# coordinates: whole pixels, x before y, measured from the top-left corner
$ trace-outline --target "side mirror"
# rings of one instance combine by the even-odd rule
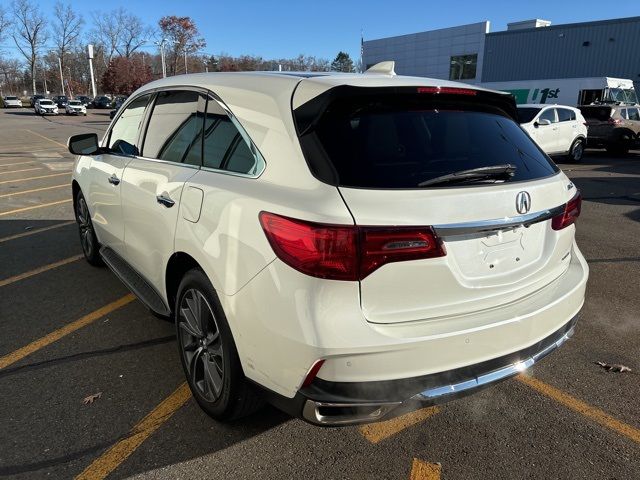
[[[551,125],[551,121],[547,119],[540,119],[533,125],[538,126],[546,126]]]
[[[98,143],[98,138],[96,133],[87,133],[85,134],[80,134],[72,136],[68,139],[68,148],[71,153],[77,155],[94,155],[100,152],[100,147]]]

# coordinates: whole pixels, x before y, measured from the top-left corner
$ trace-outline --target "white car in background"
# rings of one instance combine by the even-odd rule
[[[8,96],[4,97],[4,104],[5,108],[20,108],[22,107],[22,103],[20,99],[18,97],[14,96]]]
[[[82,249],[89,264],[106,263],[150,310],[174,319],[182,367],[197,403],[212,417],[227,420],[251,413],[264,397],[288,412],[317,425],[347,425],[374,421],[404,409],[446,401],[521,372],[549,354],[571,336],[584,300],[589,268],[575,241],[575,226],[582,200],[575,186],[518,125],[515,101],[507,94],[441,80],[395,75],[390,61],[359,74],[251,72],[182,75],[151,82],[132,94],[120,109],[101,142],[95,133],[72,136],[68,143],[70,152],[79,156],[74,164],[72,190]]]
[[[69,100],[65,106],[65,113],[68,115],[82,115],[87,116],[86,106],[79,100]]]
[[[586,145],[587,133],[586,121],[578,108],[561,105],[533,104],[522,104],[517,106],[520,125],[531,136],[544,152],[551,156],[565,156],[570,162],[581,162]]]
[[[36,101],[34,108],[36,114],[41,115],[51,114],[54,115],[58,115],[58,108],[57,104],[50,99],[43,98]]]

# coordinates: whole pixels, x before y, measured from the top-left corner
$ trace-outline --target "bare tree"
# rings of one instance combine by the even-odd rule
[[[95,26],[91,33],[92,38],[95,44],[102,47],[103,53],[104,64],[106,68],[116,54],[128,58],[141,47],[152,35],[151,29],[143,23],[142,19],[132,14],[123,8],[119,8],[110,12],[93,12],[93,17]]]
[[[1,43],[4,39],[9,25],[9,20],[7,14],[2,5],[0,5],[0,41]]]
[[[151,29],[144,24],[142,20],[138,17],[125,11],[121,8],[113,13],[119,25],[127,25],[127,28],[121,30],[118,44],[115,49],[119,55],[129,58],[137,50],[151,37],[153,33]]]
[[[102,48],[104,64],[106,68],[117,51],[122,34],[123,29],[126,28],[124,24],[119,23],[114,13],[94,12],[93,17],[95,26],[91,33],[94,43]]]
[[[56,2],[54,9],[54,16],[56,20],[53,25],[53,29],[54,39],[58,56],[60,60],[60,68],[64,71],[66,57],[77,41],[82,31],[83,19],[72,9],[70,4],[64,4],[61,2]]]
[[[37,5],[28,0],[14,0],[12,7],[16,17],[16,23],[14,31],[12,35],[15,43],[21,53],[27,61],[31,72],[32,88],[33,94],[36,95],[36,65],[39,52],[47,40],[47,35],[45,19]]]

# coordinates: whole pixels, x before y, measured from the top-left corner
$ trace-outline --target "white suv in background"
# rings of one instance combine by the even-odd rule
[[[586,146],[587,132],[587,124],[579,109],[572,107],[560,105],[530,104],[518,105],[518,116],[521,126],[533,138],[543,151],[549,155],[565,156],[569,161],[580,162]]]
[[[318,425],[344,425],[374,421],[417,406],[445,401],[521,372],[562,344],[571,335],[584,298],[588,267],[573,238],[582,200],[575,186],[518,126],[516,106],[509,95],[441,80],[396,76],[388,63],[364,74],[284,73],[219,73],[178,76],[153,82],[136,91],[124,104],[101,142],[93,132],[69,138],[69,150],[77,155],[71,184],[83,251],[90,264],[105,263],[156,314],[174,317],[183,368],[196,401],[215,419],[232,419],[253,411],[264,398],[292,414]]]
[[[4,97],[4,104],[5,108],[20,108],[22,107],[22,103],[20,99],[18,97],[14,96],[8,96]]]
[[[35,113],[39,115],[44,115],[49,114],[58,115],[58,108],[57,104],[50,99],[43,98],[37,100],[35,104],[34,109]]]

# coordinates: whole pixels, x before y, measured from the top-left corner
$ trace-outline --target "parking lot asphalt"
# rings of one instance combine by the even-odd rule
[[[90,110],[88,117],[38,117],[29,109],[0,111],[0,477],[17,478],[205,478],[249,478],[529,479],[640,479],[640,341],[640,151],[614,159],[603,151],[588,151],[581,164],[559,164],[582,191],[584,202],[576,236],[591,269],[586,302],[573,340],[522,377],[514,378],[469,397],[370,426],[326,429],[310,426],[268,406],[252,416],[230,424],[215,423],[200,410],[185,387],[171,324],[151,315],[107,269],[92,268],[83,260],[73,217],[70,182],[72,158],[64,146],[69,134],[107,130],[109,112]],[[611,373],[594,364],[598,361],[627,365],[632,373]],[[96,394],[92,404],[82,400]]]

